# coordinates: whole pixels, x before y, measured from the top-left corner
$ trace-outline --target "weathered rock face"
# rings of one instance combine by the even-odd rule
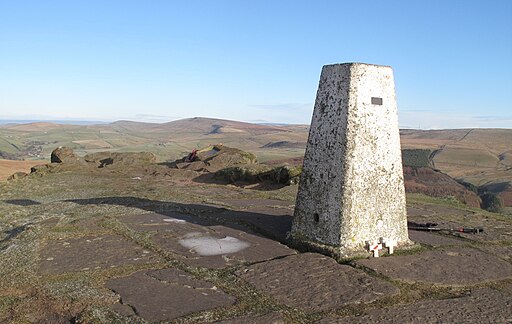
[[[174,162],[175,166],[180,169],[187,169],[197,171],[215,172],[221,169],[234,166],[241,165],[253,164],[257,162],[256,156],[254,154],[237,149],[228,147],[219,144],[209,147],[207,147],[197,151],[196,157],[191,161],[187,161],[187,156]]]
[[[342,257],[364,252],[365,241],[372,241],[381,238],[393,239],[400,245],[410,245],[408,237],[403,176],[397,113],[392,69],[390,67],[356,63],[323,66],[306,151],[295,211],[295,217],[291,233],[292,239],[302,243],[334,247]]]
[[[51,154],[51,163],[75,163],[79,161],[79,158],[74,152],[71,148],[65,147],[57,147]]]
[[[345,305],[370,303],[385,296],[398,294],[399,290],[390,284],[371,277],[363,272],[345,265],[340,265],[333,259],[314,253],[306,253],[278,259],[252,265],[237,272],[239,276],[261,290],[283,303],[296,308],[302,307],[310,309],[326,311],[330,309],[340,308]]]
[[[28,174],[24,172],[15,172],[15,173],[11,175],[6,179],[9,181],[23,178],[27,176]]]
[[[40,164],[42,165],[37,165],[31,168],[31,174],[33,174],[44,175],[55,171],[56,167],[55,164]]]
[[[268,181],[277,184],[288,185],[297,184],[303,167],[285,165],[279,166],[272,168],[269,166],[261,164],[251,164],[249,165],[245,165],[225,168],[220,170],[215,173],[215,178],[218,179],[227,181],[229,183],[241,182],[254,183]]]
[[[100,167],[105,167],[111,165],[116,166],[120,166],[124,167],[138,165],[145,165],[157,162],[155,154],[148,152],[101,152],[89,154],[84,157],[85,161],[89,163],[96,163]]]

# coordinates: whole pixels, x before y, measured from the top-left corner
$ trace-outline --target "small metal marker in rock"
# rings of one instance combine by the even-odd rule
[[[397,249],[410,247],[414,244],[408,239],[406,206],[397,111],[392,67],[360,63],[325,65],[321,73],[299,187],[290,238],[293,244],[342,258],[372,254],[377,258],[384,245],[390,255]]]

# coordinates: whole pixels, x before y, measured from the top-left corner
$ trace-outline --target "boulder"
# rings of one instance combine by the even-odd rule
[[[285,165],[281,166],[271,167],[267,165],[259,164],[254,164],[250,165],[245,165],[225,168],[217,171],[215,174],[216,179],[227,181],[229,183],[242,182],[255,183],[267,181],[283,185],[290,185],[297,184],[299,180],[302,171],[302,167]]]
[[[195,151],[195,156],[188,155],[170,164],[176,168],[197,171],[215,172],[222,169],[235,166],[253,164],[257,163],[256,157],[254,154],[237,149],[228,147],[221,144],[211,146]]]
[[[51,163],[77,163],[79,160],[79,158],[74,152],[71,148],[61,146],[61,147],[56,148],[51,154]]]
[[[31,170],[31,174],[45,175],[46,174],[54,172],[55,168],[56,168],[55,164],[40,164],[42,165],[37,165],[32,167]]]
[[[214,174],[216,179],[225,181],[229,183],[243,182],[252,183],[256,183],[268,180],[268,176],[272,169],[270,167],[263,165],[245,165],[239,166],[230,167],[219,170]]]
[[[28,174],[24,172],[17,172],[11,175],[6,179],[9,181],[19,179],[27,176]]]
[[[83,159],[88,163],[92,163],[97,164],[99,168],[101,168],[112,165],[125,167],[130,166],[145,165],[152,164],[156,162],[156,155],[150,152],[112,152],[106,151],[102,152],[87,154]]]
[[[298,184],[302,170],[302,166],[295,166],[285,165],[283,166],[277,167],[273,169],[271,174],[271,178],[275,183],[289,185]]]

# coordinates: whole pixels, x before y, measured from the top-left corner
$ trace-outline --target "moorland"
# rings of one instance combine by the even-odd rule
[[[11,162],[28,163],[26,172],[0,182],[0,323],[204,323],[337,323],[400,322],[407,323],[472,322],[509,323],[512,319],[512,219],[507,209],[491,212],[470,204],[485,190],[492,190],[506,199],[511,179],[511,130],[401,130],[405,171],[408,220],[411,225],[435,223],[444,231],[409,231],[409,238],[417,243],[415,248],[378,258],[338,260],[291,245],[286,238],[292,222],[297,186],[292,180],[285,183],[252,172],[262,172],[267,176],[276,170],[290,170],[301,163],[308,130],[306,125],[275,126],[196,118],[163,124],[146,124],[130,122],[81,126],[42,123],[0,126],[2,155]],[[193,149],[204,147],[205,160],[226,154],[214,163],[186,163],[183,158]],[[485,229],[479,233],[459,232],[459,227]],[[227,169],[236,171],[227,179],[217,177]],[[71,148],[54,151],[59,146]]]

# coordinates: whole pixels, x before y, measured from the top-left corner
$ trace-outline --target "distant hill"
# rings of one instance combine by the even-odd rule
[[[83,125],[89,125],[106,124],[109,122],[95,120],[97,121],[81,120],[47,120],[43,121],[39,120],[31,120],[23,119],[25,120],[9,119],[0,119],[0,125],[15,124],[27,124],[32,123],[47,122],[57,124],[62,124]]]
[[[104,150],[119,151],[147,151],[155,153],[160,160],[173,160],[189,152],[193,149],[219,143],[255,153],[260,161],[283,160],[303,157],[309,129],[308,125],[279,125],[257,124],[218,119],[197,117],[158,124],[129,121],[119,121],[108,124],[86,125],[76,125],[42,122],[19,124],[0,125],[0,152],[6,157],[29,159],[49,158],[51,151],[58,146],[69,146],[80,155]],[[479,186],[488,186],[494,183],[512,183],[512,129],[466,129],[444,130],[419,130],[407,129],[400,131],[402,148],[410,150],[406,157],[409,162],[411,158],[419,163],[423,153],[428,151],[433,167],[455,178]]]
[[[459,129],[455,130],[401,130],[402,149],[432,149],[432,159],[435,167],[455,178],[459,178],[479,186],[495,182],[512,181],[512,129]]]
[[[304,147],[299,145],[284,151],[279,151],[262,148],[266,144],[279,141],[296,142],[305,142],[307,138],[308,127],[304,125],[290,125],[282,126],[255,124],[226,120],[197,117],[158,124],[127,121],[117,121],[109,124],[89,125],[67,125],[44,122],[23,124],[0,125],[0,151],[15,155],[20,158],[48,158],[54,148],[60,146],[69,146],[80,155],[107,149],[115,151],[149,151],[154,153],[162,160],[173,160],[195,148],[220,143],[254,152],[262,161],[303,155]]]
[[[47,131],[57,129],[64,129],[77,128],[82,126],[77,125],[63,124],[58,124],[50,122],[32,122],[34,123],[20,124],[11,124],[3,125],[2,128],[6,129],[19,131],[30,132]]]

